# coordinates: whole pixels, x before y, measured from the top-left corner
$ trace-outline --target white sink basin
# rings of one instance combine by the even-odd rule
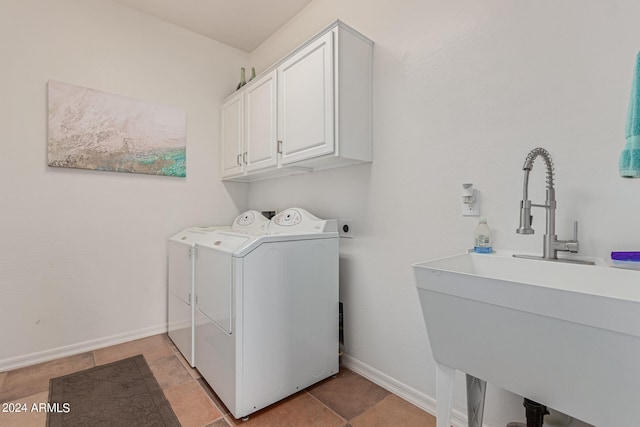
[[[612,268],[602,264],[593,266],[514,258],[507,251],[491,254],[465,254],[414,264],[417,286],[433,354],[440,367],[454,368],[598,426],[637,426],[637,409],[640,398],[640,272]]]

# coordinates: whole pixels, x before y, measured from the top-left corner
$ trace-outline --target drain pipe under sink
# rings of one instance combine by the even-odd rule
[[[526,421],[527,419],[526,427],[543,427],[544,419],[545,415],[550,414],[546,406],[526,398],[524,398],[523,406],[525,407],[526,415]]]
[[[551,414],[546,406],[529,399],[524,398],[523,406],[525,407],[526,415],[526,423],[516,422],[509,422],[506,427],[566,427],[572,423],[572,417],[557,411],[553,411]],[[544,418],[545,415],[550,415],[545,422]]]

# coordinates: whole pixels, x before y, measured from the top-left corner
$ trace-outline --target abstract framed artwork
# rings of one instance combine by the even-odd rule
[[[176,177],[186,177],[186,112],[173,108],[154,104],[96,90],[50,80],[48,84],[48,165],[52,167],[74,168],[171,176]]]

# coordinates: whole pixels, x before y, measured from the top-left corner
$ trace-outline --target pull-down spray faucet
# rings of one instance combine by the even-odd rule
[[[594,262],[562,258],[557,257],[558,251],[564,251],[577,253],[579,248],[577,237],[578,226],[576,221],[574,221],[574,236],[572,240],[558,240],[555,231],[555,218],[556,204],[554,182],[554,168],[552,159],[548,151],[539,147],[532,150],[527,156],[523,167],[524,173],[523,194],[523,198],[520,204],[520,225],[516,232],[524,235],[534,234],[532,223],[531,207],[543,207],[546,211],[546,232],[543,238],[543,253],[542,257],[529,256],[525,255],[513,255],[514,257],[542,259],[556,261],[570,262],[588,264],[592,264]],[[542,157],[546,165],[546,200],[544,204],[532,204],[528,197],[529,174],[533,167],[533,163],[538,156]]]

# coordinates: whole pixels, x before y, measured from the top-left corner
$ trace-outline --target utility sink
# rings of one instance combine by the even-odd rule
[[[438,426],[449,426],[454,374],[456,369],[465,372],[472,378],[480,379],[598,426],[625,426],[638,425],[640,396],[640,272],[613,268],[601,261],[593,265],[585,265],[516,258],[509,251],[490,254],[470,253],[414,264],[416,283],[433,355],[438,365]],[[483,397],[481,404],[469,412],[469,417],[479,410],[481,423],[484,402]]]

